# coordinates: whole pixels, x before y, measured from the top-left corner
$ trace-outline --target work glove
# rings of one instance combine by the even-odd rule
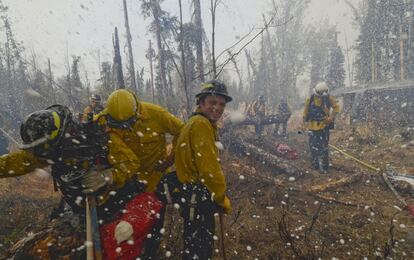
[[[304,134],[308,131],[307,124],[305,121],[303,122],[302,123],[300,127],[300,129],[298,133],[303,134]]]
[[[112,184],[113,180],[112,172],[111,169],[104,170],[100,171],[98,171],[94,169],[87,172],[83,177],[81,181],[82,188],[82,192],[85,194],[89,194],[94,193],[104,187],[108,185]]]
[[[166,171],[174,162],[174,157],[173,155],[169,155],[164,161],[158,161],[154,167],[154,170],[162,173]]]
[[[229,215],[231,213],[232,209],[231,203],[228,197],[226,195],[221,203],[218,203],[221,208],[222,208],[225,214]]]
[[[324,120],[325,125],[329,125],[329,124],[333,123],[334,119],[334,118],[330,116],[328,117]]]

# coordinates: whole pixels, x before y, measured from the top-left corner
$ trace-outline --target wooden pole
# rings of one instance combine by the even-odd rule
[[[223,213],[219,213],[220,228],[221,234],[221,244],[223,260],[227,260],[226,256],[225,245],[225,235],[224,228]]]
[[[94,258],[93,244],[92,225],[90,208],[88,199],[86,199],[86,249],[87,257],[86,255],[87,260],[93,260]]]

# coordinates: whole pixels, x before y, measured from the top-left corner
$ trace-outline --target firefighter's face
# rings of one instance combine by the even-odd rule
[[[91,100],[91,106],[94,108],[101,103],[100,102],[100,101],[95,100]]]
[[[201,113],[203,113],[209,120],[213,122],[217,122],[221,117],[223,114],[224,110],[226,106],[226,101],[224,97],[219,95],[209,95],[201,101],[199,105],[200,107]]]

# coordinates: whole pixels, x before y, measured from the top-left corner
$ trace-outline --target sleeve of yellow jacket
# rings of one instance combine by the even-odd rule
[[[133,177],[133,175],[137,174],[140,164],[139,160],[133,151],[128,147],[117,133],[109,131],[110,138],[109,147],[109,157],[108,159],[113,169],[112,175],[113,177],[113,185],[117,188],[123,187],[126,182]]]
[[[304,107],[303,116],[303,120],[304,122],[307,117],[309,112],[309,106],[310,98],[308,97],[305,102]]]
[[[190,138],[195,164],[198,172],[199,178],[213,196],[216,203],[225,209],[228,214],[231,210],[230,200],[225,196],[226,188],[226,181],[220,165],[218,150],[215,143],[215,133],[213,128],[207,120],[198,120],[195,121],[190,133],[191,137]]]
[[[88,118],[88,114],[92,112],[92,108],[89,106],[87,106],[83,111],[82,118],[82,122],[86,122]]]
[[[161,118],[160,122],[162,122],[162,126],[164,131],[174,136],[173,142],[173,146],[175,147],[180,133],[181,128],[184,126],[184,123],[179,119],[170,113],[166,110],[163,109],[160,113]]]
[[[17,151],[0,157],[0,178],[14,177],[24,175],[29,173],[33,171],[38,168],[43,168],[48,166],[47,162],[38,158],[29,152],[25,151]]]
[[[329,99],[333,112],[336,114],[340,112],[340,107],[338,102],[333,96],[329,96]]]

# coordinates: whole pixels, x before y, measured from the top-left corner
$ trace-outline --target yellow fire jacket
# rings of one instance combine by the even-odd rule
[[[196,115],[191,117],[182,130],[175,150],[175,164],[179,181],[183,183],[195,183],[199,182],[203,183],[212,195],[215,202],[219,205],[224,208],[228,214],[231,210],[231,205],[230,201],[225,194],[226,190],[226,183],[225,178],[220,166],[218,149],[216,143],[217,139],[217,127],[210,122],[207,118],[201,115]]]
[[[113,188],[117,189],[123,187],[126,181],[130,179],[138,170],[139,166],[139,162],[136,156],[120,139],[116,134],[110,132],[110,141],[108,145],[109,150],[108,159],[109,162],[112,167],[113,183]],[[13,177],[24,175],[32,172],[38,168],[44,168],[50,165],[47,160],[37,157],[28,151],[17,151],[0,157],[0,178]],[[101,204],[106,201],[107,194],[103,194],[102,199],[97,203]],[[73,165],[73,160],[67,158],[64,162],[68,165]],[[83,164],[86,169],[90,168],[88,164]]]
[[[326,125],[323,121],[319,122],[315,120],[310,120],[306,123],[305,121],[309,114],[309,109],[310,97],[308,97],[305,102],[304,107],[303,115],[303,119],[305,126],[308,130],[315,131],[321,130],[325,128],[327,126]],[[332,111],[336,114],[337,113],[339,113],[340,109],[339,105],[336,99],[330,95],[329,96],[329,100],[331,107]],[[322,97],[315,95],[314,98],[314,105],[319,107],[322,106]],[[330,109],[325,106],[323,109],[326,115],[329,116],[331,113]]]
[[[147,191],[154,191],[162,176],[162,173],[154,169],[155,165],[164,161],[167,155],[166,148],[166,134],[170,134],[174,137],[173,141],[173,145],[175,144],[183,126],[183,122],[158,105],[144,102],[140,102],[139,107],[139,116],[137,121],[131,129],[110,128],[110,132],[116,134],[120,142],[122,142],[122,146],[129,148],[139,160],[139,166],[136,172],[139,179],[147,183]],[[98,122],[105,124],[105,117],[100,117]]]

